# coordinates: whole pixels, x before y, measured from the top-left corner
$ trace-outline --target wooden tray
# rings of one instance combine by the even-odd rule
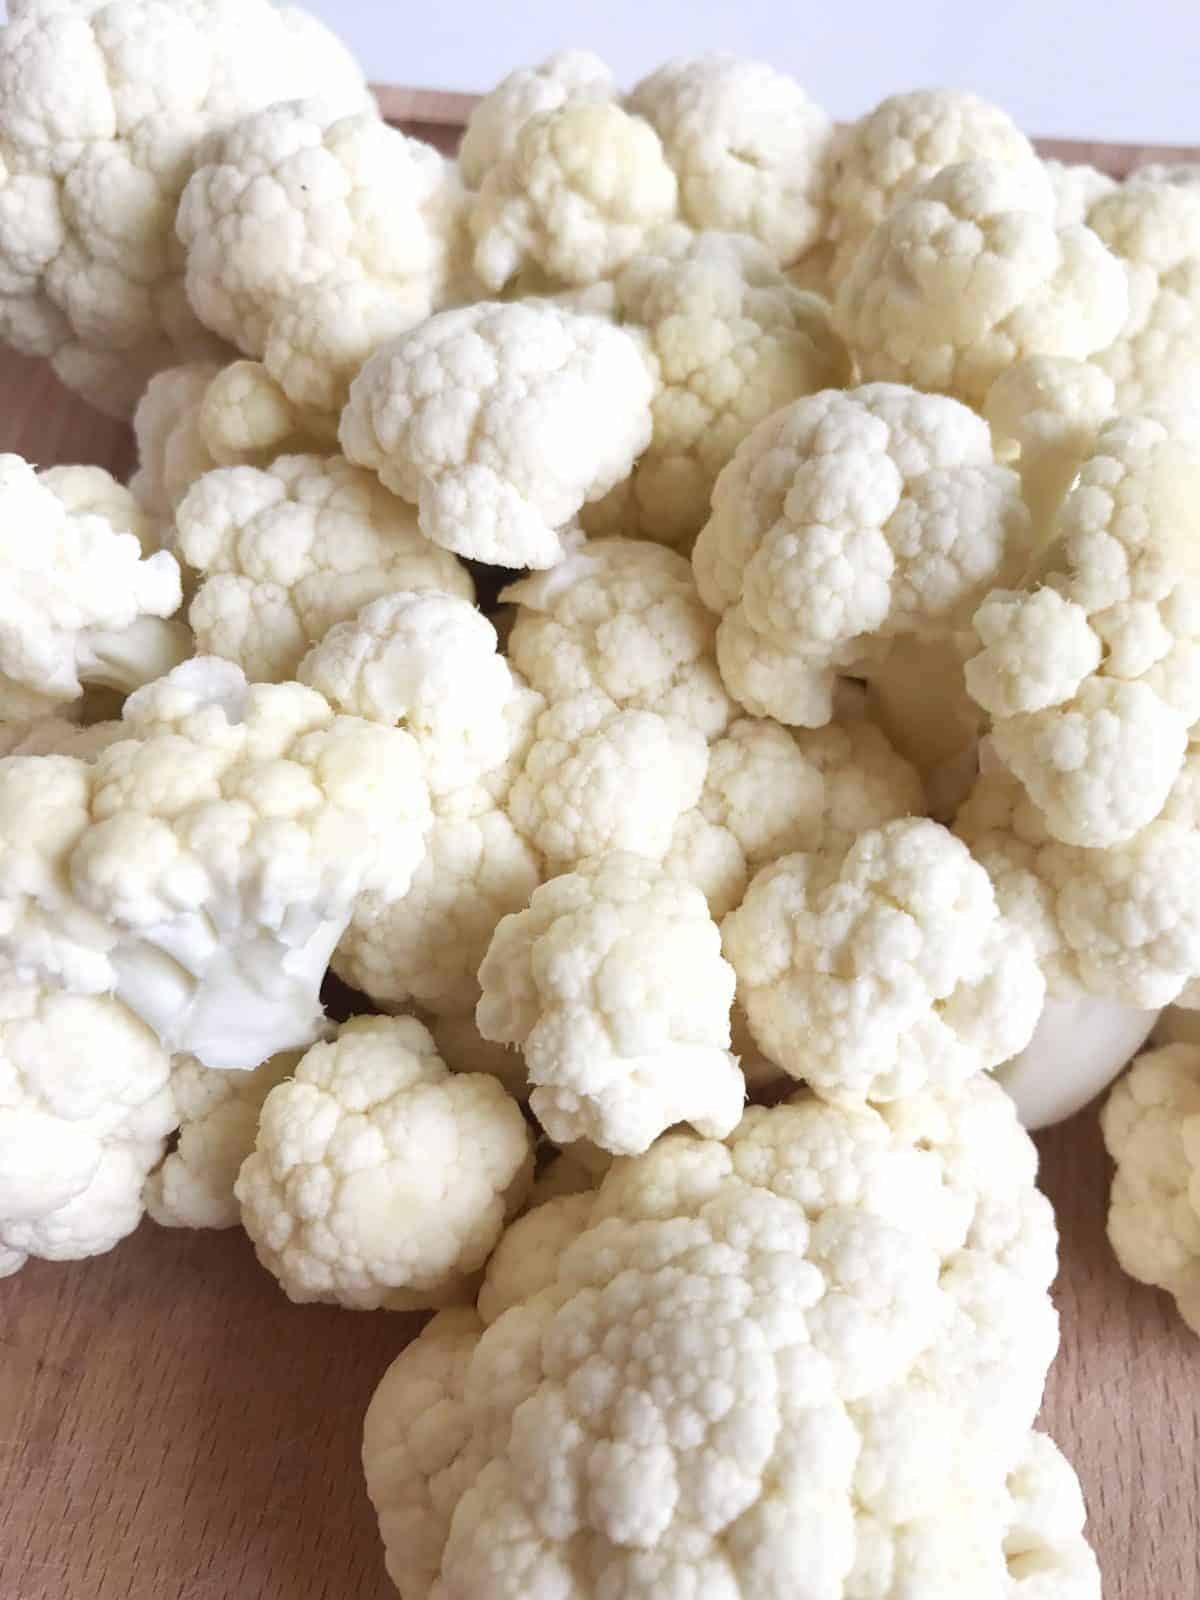
[[[421,1324],[416,1317],[292,1307],[256,1262],[243,1234],[166,1232],[149,1223],[110,1255],[80,1264],[32,1263],[0,1289],[0,1600],[385,1600],[392,1595],[357,1462],[361,1419],[371,1391],[388,1363]],[[1108,1173],[1094,1109],[1040,1138],[1045,1188],[1059,1212],[1062,1266],[1056,1292],[1064,1338],[1041,1418],[1078,1467],[1109,1600],[1195,1600],[1200,1593],[1200,1343],[1183,1328],[1166,1297],[1135,1285],[1118,1271],[1104,1236]],[[133,455],[127,430],[97,417],[64,393],[44,367],[0,355],[0,450],[16,450],[40,462],[87,461],[125,472]],[[452,149],[472,98],[388,88],[379,95],[390,118]],[[1045,148],[1122,172],[1141,161],[1183,156],[1183,151],[1056,143]]]

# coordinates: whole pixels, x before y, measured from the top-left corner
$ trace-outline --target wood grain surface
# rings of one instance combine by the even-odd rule
[[[240,1231],[201,1235],[165,1231],[149,1223],[111,1254],[84,1264],[33,1263],[0,1285],[0,1600],[385,1600],[390,1594],[358,1463],[361,1419],[370,1393],[388,1363],[420,1324],[417,1318],[291,1306],[257,1263]],[[1103,1234],[1108,1174],[1094,1109],[1040,1138],[1044,1185],[1059,1213],[1062,1265],[1056,1291],[1064,1343],[1048,1386],[1043,1422],[1071,1457],[1083,1482],[1108,1600],[1196,1600],[1200,1593],[1200,1343],[1183,1328],[1166,1297],[1135,1285],[1118,1271]],[[0,354],[0,450],[15,450],[43,464],[83,460],[126,471],[132,455],[128,430],[97,417],[64,393],[44,367]],[[387,90],[387,112],[452,147],[471,97]],[[1117,170],[1162,153],[1088,146],[1088,158]]]

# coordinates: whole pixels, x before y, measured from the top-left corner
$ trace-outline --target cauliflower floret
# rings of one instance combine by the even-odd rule
[[[833,168],[829,188],[830,234],[837,245],[830,273],[835,284],[844,276],[860,247],[895,206],[947,166],[968,161],[983,160],[1025,168],[1033,167],[1038,159],[1030,142],[1004,110],[970,93],[952,89],[926,89],[890,96],[838,135],[833,149]]]
[[[470,113],[458,152],[459,169],[465,184],[477,189],[495,164],[511,161],[519,132],[532,117],[552,112],[569,103],[601,103],[615,100],[617,91],[610,69],[602,59],[587,50],[558,50],[536,67],[518,67],[478,101]]]
[[[66,6],[58,0],[25,0],[0,34],[0,336],[27,354],[49,356],[62,380],[112,416],[129,416],[152,373],[185,360],[219,355],[222,346],[199,324],[184,296],[182,255],[173,231],[179,197],[208,138],[250,112],[288,98],[318,92],[341,111],[359,110],[370,102],[362,74],[338,40],[314,18],[295,8],[253,0],[95,0]]]
[[[680,215],[692,227],[724,229],[753,235],[781,262],[792,262],[820,239],[825,221],[826,187],[833,126],[828,116],[794,79],[761,62],[715,52],[668,62],[636,85],[629,97],[628,108],[651,123],[661,138],[666,159],[678,178]]]
[[[479,972],[482,995],[475,1017],[483,1037],[521,1045],[532,1087],[530,1107],[556,1144],[584,1138],[619,1155],[641,1152],[666,1128],[683,1120],[712,1137],[722,1137],[736,1125],[744,1104],[745,1084],[730,1051],[729,1013],[734,987],[733,971],[720,955],[720,937],[699,890],[673,879],[642,857],[613,851],[537,888],[527,910],[501,920]]]
[[[998,375],[1024,356],[1043,355],[1083,358],[1110,345],[1128,314],[1128,297],[1121,265],[1089,229],[1079,224],[1056,229],[1051,190],[1039,167],[973,161],[945,168],[894,208],[859,249],[837,289],[833,325],[849,347],[863,378],[911,383],[924,390],[950,394],[978,408]]]
[[[668,850],[678,819],[699,800],[707,765],[707,748],[702,734],[679,718],[648,711],[620,708],[599,691],[587,691],[553,703],[537,721],[531,746],[506,800],[512,822],[552,869],[562,871],[607,850],[629,851],[657,860]]]
[[[1170,1292],[1186,1324],[1200,1334],[1200,1048],[1182,1042],[1146,1053],[1114,1088],[1101,1114],[1105,1143],[1116,1165],[1108,1216],[1108,1236],[1123,1270],[1139,1281]]]
[[[935,638],[967,624],[975,607],[998,581],[1020,574],[1028,551],[1029,527],[1016,473],[994,463],[987,424],[957,401],[883,383],[846,391],[827,391],[797,401],[757,425],[717,480],[711,517],[697,540],[692,561],[702,600],[722,617],[717,636],[718,661],[726,687],[753,714],[813,728],[829,721],[838,672],[863,670],[878,642],[906,634]]]
[[[569,98],[556,109],[534,114],[517,130],[509,151],[493,160],[469,206],[466,218],[475,243],[473,266],[484,287],[496,292],[520,274],[536,273],[565,286],[585,286],[607,277],[640,250],[649,234],[676,214],[677,185],[654,129],[610,101]]]
[[[918,1098],[894,1125],[873,1110],[836,1108],[811,1100],[748,1113],[726,1146],[671,1134],[640,1158],[616,1163],[589,1204],[560,1201],[516,1226],[529,1248],[497,1278],[498,1304],[469,1356],[470,1320],[439,1320],[393,1364],[372,1407],[363,1449],[368,1483],[406,1600],[444,1593],[466,1600],[516,1600],[534,1580],[565,1600],[601,1595],[812,1593],[833,1600],[892,1592],[1017,1595],[1038,1560],[1077,1579],[1071,1600],[1099,1600],[1099,1579],[1079,1541],[1081,1508],[1064,1464],[1028,1436],[1058,1332],[1047,1290],[1055,1269],[1053,1217],[1033,1185],[1036,1157],[1000,1090],[978,1079],[956,1096]]]
[[[618,273],[613,286],[612,317],[623,326],[644,333],[655,381],[652,439],[629,479],[604,500],[584,509],[581,522],[589,532],[621,532],[688,549],[708,515],[713,483],[743,438],[764,417],[799,396],[845,384],[851,374],[845,349],[832,331],[827,303],[792,286],[764,246],[745,236],[674,228],[665,231]]]
[[[281,457],[264,471],[243,465],[207,473],[189,490],[177,512],[177,543],[182,558],[202,576],[188,615],[200,651],[237,662],[254,681],[279,682],[294,676],[306,651],[336,624],[354,616],[366,603],[399,590],[433,590],[470,599],[474,590],[468,574],[452,556],[430,544],[420,533],[412,509],[384,490],[373,476],[339,457],[298,456]]]
[[[341,446],[351,460],[373,469],[392,491],[419,505],[420,528],[435,544],[482,561],[515,567],[549,567],[563,554],[560,532],[585,502],[600,498],[625,476],[651,437],[652,378],[633,337],[593,316],[578,315],[550,303],[509,305],[485,302],[441,314],[375,352],[354,381],[340,427]]]
[[[146,1174],[162,1156],[165,1140],[175,1124],[168,1088],[169,1060],[151,1031],[120,1002],[106,995],[81,996],[21,985],[0,979],[0,1277],[17,1270],[29,1255],[54,1260],[78,1259],[107,1251],[136,1227],[142,1215],[141,1188]]]
[[[1115,178],[1086,163],[1068,163],[1048,158],[1042,162],[1043,171],[1050,184],[1054,198],[1056,224],[1059,228],[1088,222],[1088,215],[1092,206],[1103,197],[1115,191],[1119,186]]]
[[[704,892],[711,914],[718,920],[740,903],[753,873],[768,863],[793,852],[848,848],[857,834],[895,818],[924,811],[922,785],[915,771],[895,753],[879,729],[859,719],[797,735],[770,721],[740,718],[711,746],[705,782],[698,804],[681,817],[662,865],[672,875],[693,883]]]
[[[1031,1429],[1020,1459],[1009,1473],[1006,1486],[1009,1503],[1003,1542],[1011,1600],[1093,1600],[1100,1594],[1101,1578],[1096,1559],[1084,1536],[1086,1509],[1075,1473],[1049,1436]]]
[[[282,1052],[250,1071],[232,1072],[207,1068],[190,1056],[177,1057],[171,1067],[170,1094],[179,1131],[176,1144],[163,1163],[147,1178],[142,1195],[147,1213],[161,1226],[219,1230],[239,1225],[241,1218],[234,1187],[241,1166],[253,1151],[261,1108],[269,1092],[292,1074],[300,1057],[299,1052]]]
[[[65,755],[89,762],[112,744],[128,736],[123,722],[112,721],[83,726],[53,714],[30,721],[22,722],[0,722],[0,757],[16,756]]]
[[[294,1302],[330,1301],[356,1309],[420,1309],[464,1298],[532,1179],[532,1139],[520,1110],[492,1076],[450,1073],[427,1030],[413,1018],[359,1017],[342,1026],[335,1041],[315,1045],[304,1055],[292,1078],[270,1091],[262,1110],[255,1149],[241,1168],[235,1187],[244,1222],[260,1260]]]
[[[1200,408],[1200,185],[1141,180],[1125,184],[1095,202],[1088,213],[1088,225],[1123,266],[1128,286],[1128,315],[1113,341],[1092,359],[1113,377],[1118,408],[1127,412],[1161,404]]]
[[[1189,419],[1165,415],[1115,418],[1101,427],[1053,526],[1053,539],[1028,577],[1026,590],[991,594],[974,619],[982,649],[966,665],[966,684],[973,698],[996,718],[991,738],[997,755],[1024,785],[1052,834],[1066,843],[1099,848],[1129,839],[1159,814],[1184,762],[1189,727],[1200,717],[1200,431]]]
[[[118,493],[95,499],[96,485],[90,472],[74,482],[61,471],[40,475],[18,455],[0,455],[0,719],[22,721],[81,697],[85,684],[104,685],[125,693],[167,671],[191,653],[192,639],[183,625],[166,621],[180,606],[182,595],[178,562],[162,550],[144,558],[138,535],[144,520],[135,502],[102,474],[105,484]]]
[[[131,696],[123,708],[127,736],[87,763],[53,755],[0,761],[0,971],[22,982],[52,981],[82,992],[113,992],[152,1027],[170,1052],[192,1052],[206,1066],[251,1068],[280,1050],[307,1046],[325,1027],[318,992],[331,952],[347,925],[357,896],[368,890],[403,895],[423,854],[431,814],[419,751],[407,733],[336,715],[319,694],[298,684],[249,686],[237,667],[215,658],[196,658]]]
[[[578,544],[549,573],[529,575],[502,591],[501,600],[518,604],[507,642],[508,658],[534,688],[552,702],[597,689],[622,708],[650,710],[682,719],[710,739],[724,731],[735,709],[720,680],[715,659],[716,622],[699,597],[690,566],[682,556],[651,543],[611,537]]]
[[[737,974],[738,996],[753,1035],[769,1058],[826,1097],[843,1101],[892,1100],[929,1086],[950,1087],[1011,1057],[1029,1041],[1046,992],[1031,938],[999,912],[988,875],[959,840],[931,820],[896,820],[862,834],[850,847],[786,856],[755,876],[740,907],[721,924],[724,949]]]
[[[461,192],[454,166],[433,148],[388,126],[371,110],[344,116],[340,105],[313,100],[274,104],[237,123],[216,141],[188,183],[180,204],[176,228],[187,251],[187,292],[200,321],[252,357],[264,355],[277,312],[286,312],[296,293],[326,281],[367,286],[394,303],[397,333],[426,316],[444,289],[460,221]]]

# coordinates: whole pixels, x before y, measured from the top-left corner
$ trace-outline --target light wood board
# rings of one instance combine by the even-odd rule
[[[107,1257],[80,1264],[33,1263],[0,1286],[0,1600],[385,1600],[391,1593],[357,1462],[361,1419],[373,1385],[420,1322],[409,1317],[292,1307],[260,1268],[241,1233],[175,1234],[148,1224]],[[1042,1419],[1080,1471],[1109,1600],[1195,1600],[1200,1594],[1200,1343],[1183,1328],[1166,1297],[1132,1284],[1117,1269],[1103,1235],[1108,1173],[1093,1109],[1041,1138],[1043,1183],[1058,1211],[1063,1264],[1056,1289],[1064,1345],[1051,1377]],[[0,354],[0,450],[15,450],[43,464],[82,460],[126,471],[132,458],[128,431],[85,410],[37,364]],[[471,98],[393,89],[382,95],[390,115],[452,147]],[[1087,158],[1118,171],[1163,153],[1088,145]]]

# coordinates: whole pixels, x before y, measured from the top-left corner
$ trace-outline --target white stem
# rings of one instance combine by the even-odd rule
[[[1093,996],[1082,996],[1075,1000],[1048,1000],[1031,1041],[1024,1051],[996,1070],[995,1077],[1015,1101],[1021,1121],[1030,1131],[1067,1120],[1112,1083],[1149,1035],[1159,1015],[1158,1010],[1141,1010]]]
[[[126,693],[164,676],[193,653],[192,635],[184,624],[152,617],[140,617],[127,628],[114,630],[88,629],[79,637],[76,654],[76,672],[81,682],[101,685]]]

